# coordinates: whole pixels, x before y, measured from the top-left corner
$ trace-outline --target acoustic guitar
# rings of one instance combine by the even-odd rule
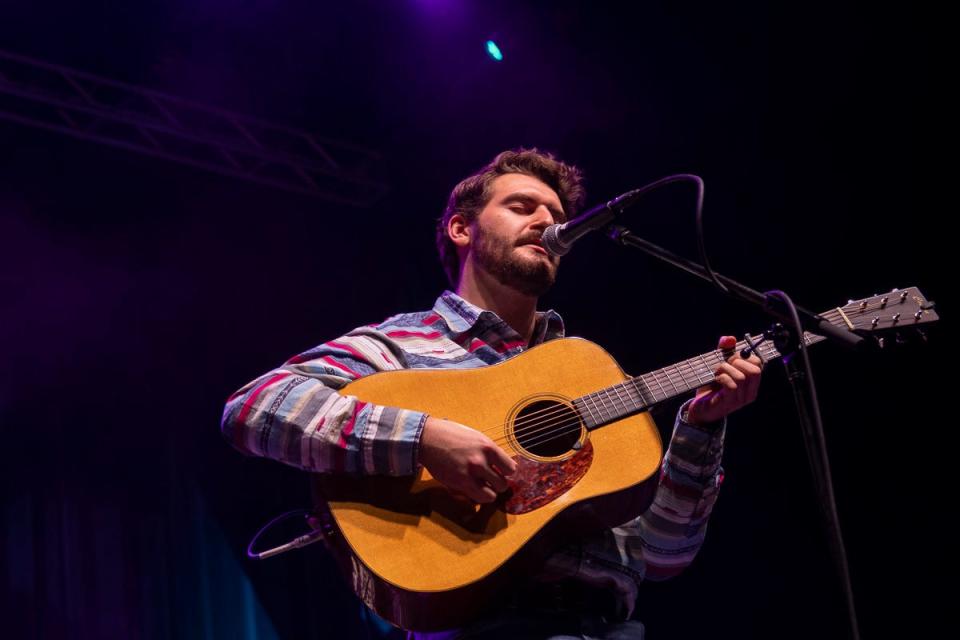
[[[502,363],[470,370],[413,369],[373,374],[350,383],[341,392],[367,402],[412,409],[455,421],[485,432],[518,462],[518,471],[509,478],[510,489],[494,503],[480,505],[450,492],[424,469],[409,477],[313,475],[324,538],[356,594],[381,617],[405,629],[428,631],[460,626],[497,598],[518,572],[532,571],[557,547],[575,537],[622,524],[648,508],[656,487],[663,448],[658,430],[648,412],[649,408],[714,381],[715,369],[733,353],[716,350],[634,378],[625,374],[610,355],[594,343],[576,337],[548,341]],[[916,327],[937,320],[933,307],[915,287],[857,301],[820,314],[836,326],[863,334]],[[756,354],[765,362],[780,356],[774,344],[763,341]],[[804,339],[809,346],[825,339],[808,332]],[[746,339],[735,346],[738,351],[747,347]]]

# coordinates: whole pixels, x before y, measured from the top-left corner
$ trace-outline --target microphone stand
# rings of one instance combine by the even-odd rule
[[[706,269],[702,266],[634,235],[625,227],[618,225],[608,225],[608,238],[621,245],[638,249],[685,272],[724,288],[731,297],[759,307],[775,320],[759,343],[751,343],[740,354],[747,359],[763,340],[772,340],[781,354],[792,390],[803,433],[807,455],[827,531],[830,549],[843,586],[853,640],[860,638],[846,552],[835,504],[831,475],[817,397],[803,332],[808,331],[825,337],[849,349],[863,349],[874,346],[872,342],[852,332],[841,330],[816,314],[794,305],[786,294],[779,291],[759,292],[736,281]]]

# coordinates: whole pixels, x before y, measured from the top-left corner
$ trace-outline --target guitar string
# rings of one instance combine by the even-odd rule
[[[581,421],[578,413],[571,416],[568,412],[565,416],[561,416],[559,421],[555,421],[536,431],[537,435],[532,439],[521,443],[523,448],[528,450],[533,447],[577,433],[581,432]],[[505,444],[509,442],[509,438],[505,436],[501,438],[493,438],[494,442],[501,444]],[[607,420],[604,424],[614,421],[624,416],[607,416]],[[563,422],[563,417],[573,417],[572,421]]]
[[[628,386],[635,381],[633,377],[606,388],[577,398],[588,413],[608,413],[611,406],[615,407],[618,399],[624,405],[623,399],[616,396],[617,392],[612,390],[620,386],[626,394]],[[540,423],[543,418],[547,418],[560,414],[567,414],[578,409],[570,403],[556,402],[546,408],[527,413],[513,422],[516,433],[522,433],[527,425]],[[661,374],[659,379],[668,381],[668,385],[677,389],[690,390],[682,373],[679,377],[672,374]],[[493,427],[480,430],[484,433],[495,433],[508,423],[504,423]],[[694,372],[693,366],[681,363],[675,367],[679,373],[683,369],[689,372]],[[636,392],[629,392],[631,405],[636,405]],[[704,354],[704,358],[715,359],[719,358],[719,351],[715,354]],[[665,398],[656,398],[660,402],[671,394],[665,393]],[[710,383],[707,381],[698,383],[697,386]],[[719,365],[723,360],[719,360],[715,363]],[[645,376],[648,377],[656,375],[652,373]],[[700,364],[701,370],[704,365]],[[714,375],[711,370],[710,375]],[[592,403],[592,407],[587,403]]]
[[[715,372],[709,372],[714,378],[706,381],[700,381],[700,366],[710,366],[706,359],[716,359],[718,365],[725,361],[720,350],[715,350],[656,371],[623,381],[604,389],[583,396],[582,400],[592,400],[597,411],[608,409],[610,404],[615,407],[617,398],[625,406],[623,399],[619,397],[618,388],[622,388],[629,398],[629,383],[634,383],[638,378],[645,383],[649,377],[663,389],[664,398],[660,399],[655,398],[658,402],[685,392],[693,388],[715,382]],[[514,422],[515,426],[528,424],[542,417],[541,413],[548,412],[567,413],[570,407],[564,403],[548,408],[529,413],[519,420]],[[836,309],[820,314],[826,319],[842,318],[840,313]],[[500,431],[507,423],[479,430],[484,433],[494,433]],[[697,376],[698,382],[692,385],[687,382],[687,375],[691,373]],[[671,396],[663,385],[664,381],[678,392]],[[739,351],[747,346],[747,342],[738,342],[733,350]],[[776,348],[768,349],[769,353],[764,354],[767,359],[775,356]],[[806,332],[808,342],[817,335]],[[680,392],[677,381],[688,387]],[[750,338],[755,341],[763,337],[758,335]],[[861,313],[873,310],[869,307]],[[607,399],[600,395],[606,393]],[[698,358],[701,363],[695,363]],[[655,397],[657,392],[651,392]],[[616,400],[612,394],[617,394]],[[587,406],[587,411],[593,411]],[[878,309],[886,307],[878,306]]]
[[[537,428],[529,427],[523,431],[524,440],[520,442],[521,446],[528,449],[581,431],[581,414],[574,411],[565,411],[558,415],[553,416],[549,421],[542,421],[538,423]],[[604,424],[625,417],[623,413],[619,415],[606,415]],[[510,441],[509,435],[494,439],[494,442],[504,444]],[[521,432],[514,430],[515,437]]]
[[[659,402],[689,390],[715,381],[715,371],[702,368],[714,364],[718,366],[727,360],[721,350],[714,350],[667,367],[639,376],[629,378],[611,386],[582,396],[579,400],[593,400],[595,410],[606,409],[611,405],[616,405],[614,398],[619,386],[629,398],[631,385],[638,379],[645,384],[652,378],[662,389],[663,398],[656,398],[657,392],[651,392]],[[559,403],[550,407],[529,413],[513,423],[517,425],[524,425],[543,416],[544,412],[565,412],[570,408],[568,404]],[[495,433],[508,423],[504,423],[479,430],[484,433]],[[763,345],[762,349],[766,349],[765,358],[772,358],[777,350],[771,345]],[[684,390],[671,394],[665,390],[663,382],[677,390],[685,384]],[[729,351],[738,351],[748,346],[746,342],[739,342]],[[711,378],[703,381],[697,371],[706,371]],[[697,382],[691,385],[687,380],[693,376],[697,376]],[[758,340],[760,336],[753,336],[752,340]],[[605,400],[600,394],[604,394],[609,398]],[[716,362],[706,362],[707,358]],[[621,404],[625,404],[618,395]]]
[[[647,378],[654,378],[662,390],[663,398],[658,398],[656,392],[651,392],[657,403],[695,388],[709,384],[716,380],[715,372],[708,369],[711,364],[719,365],[726,361],[721,350],[715,350],[661,370],[626,380],[606,388],[579,398],[589,414],[595,413],[609,418],[610,408],[617,410],[617,400],[626,409],[626,403],[614,389],[621,387],[630,400],[632,407],[636,407],[636,401],[629,397],[639,392],[628,392],[628,386],[638,379],[647,386]],[[564,403],[557,403],[550,407],[529,413],[513,423],[515,434],[523,434],[544,424],[543,419],[576,412],[576,408]],[[765,349],[764,357],[770,359],[777,350],[771,345],[765,345],[760,349]],[[509,423],[502,423],[491,428],[481,429],[483,433],[496,433]],[[671,394],[663,386],[664,379],[672,387],[675,393]],[[747,346],[746,341],[738,343],[732,350],[739,350]],[[699,371],[706,371],[710,378],[702,381]],[[697,382],[692,384],[687,379],[693,375],[697,376]],[[664,369],[674,369],[676,374],[668,372]],[[593,402],[593,408],[587,405],[588,400]],[[715,361],[714,363],[706,362],[707,358]]]
[[[602,419],[596,421],[605,423],[618,419],[628,411],[635,412],[640,411],[646,406],[638,407],[633,399],[629,411],[623,398],[617,398],[625,411],[621,412],[611,393],[607,392],[608,401],[601,400],[602,404],[595,404],[593,411],[587,406],[587,415],[568,404],[557,404],[548,409],[539,410],[514,423],[513,437],[520,439],[535,438],[524,443],[525,446],[535,446],[556,437],[562,437],[571,432],[565,431],[558,435],[555,435],[557,429],[565,429],[576,424],[578,432],[581,415],[595,420],[594,412]],[[698,383],[681,391],[677,390],[677,396],[694,387],[698,387],[710,383],[700,380],[698,376]],[[505,443],[511,439],[508,433],[503,436],[493,438],[494,442]],[[775,349],[770,347],[764,357],[772,357]],[[658,403],[672,396],[666,392],[664,398],[654,398]],[[484,431],[488,433],[499,431],[501,427]],[[715,355],[720,358],[719,350]],[[568,421],[573,417],[573,422]],[[541,438],[545,434],[547,438]],[[613,415],[615,411],[618,415]]]
[[[725,361],[722,350],[715,350],[648,374],[629,379],[605,389],[584,396],[584,405],[587,398],[593,401],[595,410],[598,414],[606,413],[607,422],[616,418],[609,415],[611,406],[616,410],[617,399],[625,409],[627,404],[619,394],[618,387],[622,387],[629,400],[628,383],[635,383],[637,378],[646,383],[645,378],[653,378],[662,389],[664,380],[678,392],[673,395],[679,395],[690,389],[715,381],[715,372],[712,380],[700,381],[700,366],[710,366],[706,359],[717,359],[717,366]],[[577,409],[567,404],[557,404],[548,408],[529,413],[519,420],[514,422],[514,436],[527,436],[544,431],[554,431],[558,428],[570,427],[571,423],[563,424],[562,419],[566,416],[579,416]],[[692,373],[697,376],[698,382],[680,392],[674,379],[678,379],[683,384],[688,384],[684,374]],[[851,313],[862,314],[879,309],[890,310],[892,306],[879,304],[872,309],[869,305],[863,309],[850,310]],[[819,315],[831,321],[843,318],[837,308]],[[492,433],[503,430],[504,424],[480,430],[485,433]],[[776,348],[767,348],[767,353],[763,354],[767,358],[773,357],[776,352]],[[733,349],[738,351],[747,346],[745,342],[738,342]],[[805,336],[809,341],[820,336],[806,332]],[[525,442],[526,446],[534,446],[546,440]],[[502,437],[494,440],[506,443],[510,438]],[[664,399],[671,397],[664,388]],[[580,422],[579,418],[575,418],[578,432]],[[631,405],[636,408],[636,401],[631,399]],[[751,340],[757,340],[762,336],[752,336]],[[656,399],[656,392],[651,392],[658,402],[663,400]],[[702,363],[694,363],[699,358]]]
[[[583,396],[577,399],[582,401],[588,413],[609,413],[610,406],[616,409],[617,403],[626,406],[625,402],[612,390],[619,386],[628,397],[639,395],[636,391],[628,391],[629,387],[637,380],[647,384],[650,377],[660,384],[664,381],[678,393],[672,394],[665,390],[659,393],[650,391],[657,403],[695,388],[709,384],[716,380],[715,370],[703,369],[713,364],[719,365],[726,361],[721,350],[715,350],[687,360],[667,368],[625,380],[612,386]],[[528,413],[513,422],[517,433],[522,432],[524,427],[552,414],[565,414],[577,409],[566,403],[557,403],[547,408]],[[496,433],[509,423],[505,423],[478,430],[484,433]],[[765,349],[764,358],[772,358],[776,350],[771,344],[760,348]],[[710,378],[703,381],[697,371],[706,371]],[[741,342],[732,350],[739,350],[747,346],[747,342]],[[698,377],[696,383],[687,382],[694,376]],[[666,369],[674,369],[676,373],[664,372]],[[636,406],[636,401],[631,397],[630,404]],[[585,405],[589,401],[593,402],[593,408]],[[716,362],[706,362],[707,358]],[[693,362],[701,359],[704,362]]]
[[[526,447],[536,446],[545,442],[579,432],[581,428],[581,422],[578,416],[582,414],[577,413],[575,408],[572,409],[566,405],[561,405],[561,421],[564,416],[571,417],[571,410],[573,413],[574,421],[565,423],[554,420],[551,422],[540,422],[541,427],[538,429],[532,429],[536,434],[545,430],[549,432],[545,434],[539,434],[548,436],[522,443]],[[805,331],[805,337],[810,345],[824,339],[820,336]],[[768,344],[766,350],[765,358],[773,357],[777,352],[776,348]],[[837,311],[832,314],[828,312],[820,315],[826,318],[831,314],[835,318],[841,316]],[[703,354],[703,356],[721,356],[722,352],[718,350],[710,354]],[[601,390],[611,397],[611,405],[616,411],[616,404],[612,399],[608,390]],[[618,419],[623,415],[619,416],[605,416],[608,422]],[[509,440],[507,437],[495,439],[495,442],[500,441],[505,443]],[[741,349],[740,345],[746,346],[746,342],[741,343],[737,343],[736,350]],[[530,435],[531,428],[527,428],[526,435]],[[868,308],[860,312],[865,313],[872,310]],[[876,307],[885,309],[890,308],[883,306]],[[558,433],[557,429],[567,429]],[[605,403],[602,408],[607,409],[607,405]],[[675,367],[679,372],[679,367],[675,365]],[[761,351],[765,347],[761,345]],[[670,397],[668,393],[666,397]],[[518,433],[515,429],[515,434]],[[689,360],[684,362],[691,362]],[[615,387],[620,385],[613,385]]]

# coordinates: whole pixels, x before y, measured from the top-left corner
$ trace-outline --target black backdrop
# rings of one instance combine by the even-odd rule
[[[388,633],[363,616],[318,546],[257,565],[243,558],[246,541],[269,516],[307,504],[307,483],[297,470],[239,456],[218,435],[222,402],[239,385],[313,344],[400,310],[428,307],[445,284],[432,246],[432,225],[452,184],[506,147],[540,146],[584,167],[591,204],[672,172],[696,172],[706,180],[706,232],[715,268],[760,288],[782,288],[817,311],[895,287],[919,285],[945,317],[927,346],[855,358],[828,345],[813,351],[835,481],[864,637],[915,636],[935,627],[948,602],[933,582],[950,567],[953,451],[948,391],[951,303],[946,287],[949,142],[949,55],[941,16],[912,8],[816,2],[789,6],[650,3],[628,10],[583,3],[357,2],[328,7],[309,2],[228,4],[208,0],[122,5],[53,2],[3,3],[0,48],[361,144],[382,152],[376,173],[391,189],[374,207],[356,210],[0,121],[0,255],[3,443],[0,582],[6,627],[22,638],[375,637]],[[725,458],[726,480],[701,556],[680,579],[645,587],[638,610],[652,638],[846,637],[843,602],[820,523],[793,404],[782,373],[770,367],[758,402],[732,419]],[[630,372],[641,373],[713,348],[719,335],[760,330],[765,318],[641,256],[627,255],[596,237],[581,243],[564,264],[558,285],[543,302],[561,311],[571,333],[600,341]],[[678,186],[655,196],[630,219],[636,232],[693,257],[692,197]],[[484,56],[482,42],[493,35],[506,53],[500,64]],[[658,414],[661,428],[670,425],[672,405]]]

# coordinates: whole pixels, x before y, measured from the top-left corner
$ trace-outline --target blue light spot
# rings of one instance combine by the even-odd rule
[[[503,56],[499,48],[495,42],[489,39],[486,43],[486,49],[489,56],[493,59],[497,61],[503,61]]]

